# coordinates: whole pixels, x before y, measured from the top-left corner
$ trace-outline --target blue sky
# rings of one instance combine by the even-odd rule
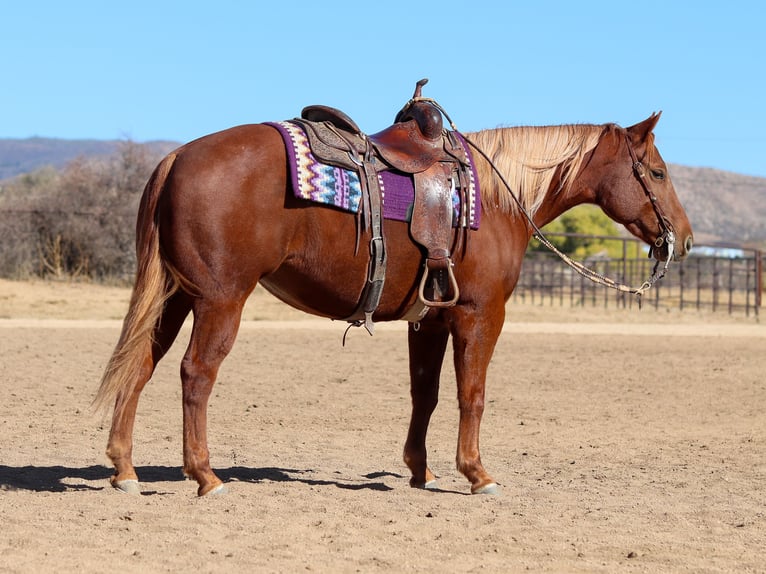
[[[657,129],[658,146],[667,162],[766,176],[766,2],[731,0],[725,3],[646,0],[642,2],[525,0],[455,2],[448,0],[365,2],[332,1],[308,2],[218,0],[214,2],[145,0],[115,1],[3,2],[0,21],[2,88],[0,92],[0,138],[44,137],[186,141],[236,124],[294,118],[306,104],[325,104],[343,109],[369,134],[384,128],[410,96],[418,78],[430,78],[423,94],[439,101],[462,131],[522,124],[607,123],[629,126],[662,109],[663,115]]]

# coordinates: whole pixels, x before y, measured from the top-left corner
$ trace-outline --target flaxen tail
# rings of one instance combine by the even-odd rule
[[[137,263],[137,272],[129,307],[118,343],[107,365],[93,404],[96,409],[104,409],[114,405],[116,412],[122,409],[125,402],[131,395],[143,366],[151,349],[154,330],[162,314],[165,302],[178,289],[178,283],[161,258],[157,214],[157,206],[161,191],[176,158],[176,154],[170,154],[162,160],[147,183],[139,206],[136,243]]]

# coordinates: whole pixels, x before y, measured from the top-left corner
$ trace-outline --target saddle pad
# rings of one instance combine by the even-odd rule
[[[358,213],[361,200],[361,184],[358,172],[321,163],[316,160],[310,149],[306,135],[300,126],[288,121],[266,123],[278,130],[284,141],[287,153],[293,190],[296,197],[307,200],[337,207],[353,213]],[[409,221],[414,201],[414,183],[411,175],[389,170],[377,173],[382,196],[384,218],[401,221]],[[467,212],[469,227],[478,230],[480,219],[480,191],[470,151],[462,138],[457,134],[471,165],[471,181],[467,196],[469,204]],[[457,192],[452,196],[456,223],[460,221],[460,199]]]

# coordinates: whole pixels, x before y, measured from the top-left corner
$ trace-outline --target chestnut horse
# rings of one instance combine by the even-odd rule
[[[137,224],[137,274],[129,308],[117,346],[107,366],[95,402],[99,407],[115,406],[106,453],[116,468],[110,483],[126,492],[140,491],[132,456],[132,435],[139,395],[176,337],[188,313],[193,312],[193,329],[181,367],[183,406],[183,471],[198,482],[198,495],[222,491],[223,484],[210,467],[207,439],[207,404],[220,365],[233,346],[246,300],[258,282],[282,301],[305,312],[336,319],[348,318],[356,308],[368,273],[368,251],[356,252],[357,222],[355,215],[295,198],[291,188],[285,146],[279,132],[268,124],[243,125],[203,137],[177,149],[161,161],[148,182],[140,203]],[[469,232],[460,251],[453,254],[454,274],[461,291],[458,302],[451,308],[432,308],[418,324],[410,323],[408,333],[412,414],[403,454],[414,487],[432,487],[436,478],[427,465],[426,438],[430,418],[436,406],[441,368],[450,335],[452,339],[459,405],[457,468],[470,481],[472,493],[493,493],[498,487],[481,462],[478,433],[483,412],[486,371],[505,320],[505,306],[518,280],[525,251],[534,230],[518,205],[541,227],[577,204],[593,203],[651,247],[655,259],[684,258],[692,245],[692,230],[654,141],[653,130],[660,116],[656,114],[628,129],[611,124],[491,129],[466,135],[485,155],[473,154],[481,189],[483,210],[480,228]],[[415,302],[424,253],[409,235],[407,223],[386,220],[384,229],[388,262],[386,279],[375,321],[399,320]],[[655,243],[671,226],[677,239],[675,250]],[[644,179],[635,171],[636,159],[644,165]],[[511,187],[520,204],[511,200]]]

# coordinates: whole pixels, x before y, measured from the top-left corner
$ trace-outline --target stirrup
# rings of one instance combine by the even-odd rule
[[[458,285],[452,269],[453,265],[452,261],[448,259],[448,263],[447,267],[449,282],[454,294],[453,298],[448,301],[431,301],[426,298],[424,292],[427,281],[430,275],[430,271],[427,261],[424,265],[424,272],[418,290],[418,298],[421,302],[428,307],[435,307],[442,308],[451,307],[455,305],[459,299],[460,293]]]

